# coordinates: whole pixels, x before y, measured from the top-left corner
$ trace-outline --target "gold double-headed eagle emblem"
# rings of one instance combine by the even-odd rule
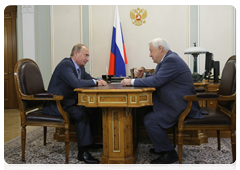
[[[147,16],[147,11],[144,9],[136,8],[138,9],[134,9],[130,11],[130,18],[132,19],[132,23],[138,26],[142,25],[142,23],[146,23],[146,20],[145,20]]]

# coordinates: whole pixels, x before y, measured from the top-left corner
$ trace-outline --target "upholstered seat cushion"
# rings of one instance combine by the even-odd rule
[[[230,116],[220,111],[220,109],[212,108],[204,108],[204,107],[200,109],[209,113],[208,115],[202,115],[205,117],[202,119],[195,119],[187,117],[185,118],[184,122],[184,126],[191,125],[229,125],[231,124],[231,120]]]
[[[59,123],[64,123],[64,120],[62,116],[50,115],[45,114],[41,111],[43,110],[42,109],[38,110],[31,112],[27,114],[25,119],[27,123],[28,122],[44,122]]]

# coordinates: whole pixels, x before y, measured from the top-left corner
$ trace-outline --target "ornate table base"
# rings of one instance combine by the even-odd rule
[[[133,110],[129,108],[103,108],[102,111],[103,111],[102,115],[103,131],[103,154],[101,158],[101,163],[114,164],[134,164],[135,162],[135,158],[133,146],[133,122],[131,110]]]
[[[107,86],[89,87],[78,88],[74,90],[78,93],[78,105],[89,107],[95,107],[102,108],[102,115],[103,137],[103,154],[101,158],[101,163],[105,163],[112,164],[116,163],[118,164],[135,163],[133,128],[132,108],[138,108],[144,106],[152,106],[152,92],[155,91],[155,88],[149,87],[134,87],[130,86],[124,87],[120,84],[108,84]]]

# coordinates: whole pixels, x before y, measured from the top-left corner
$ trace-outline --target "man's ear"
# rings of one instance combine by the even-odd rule
[[[78,51],[76,49],[74,52],[74,55],[77,55]]]
[[[161,53],[163,50],[162,46],[159,46],[158,48]]]

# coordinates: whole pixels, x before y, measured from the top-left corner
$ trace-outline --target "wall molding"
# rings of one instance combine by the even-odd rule
[[[35,41],[34,24],[34,5],[22,5],[22,24],[23,42],[23,58],[29,58],[35,61]]]

